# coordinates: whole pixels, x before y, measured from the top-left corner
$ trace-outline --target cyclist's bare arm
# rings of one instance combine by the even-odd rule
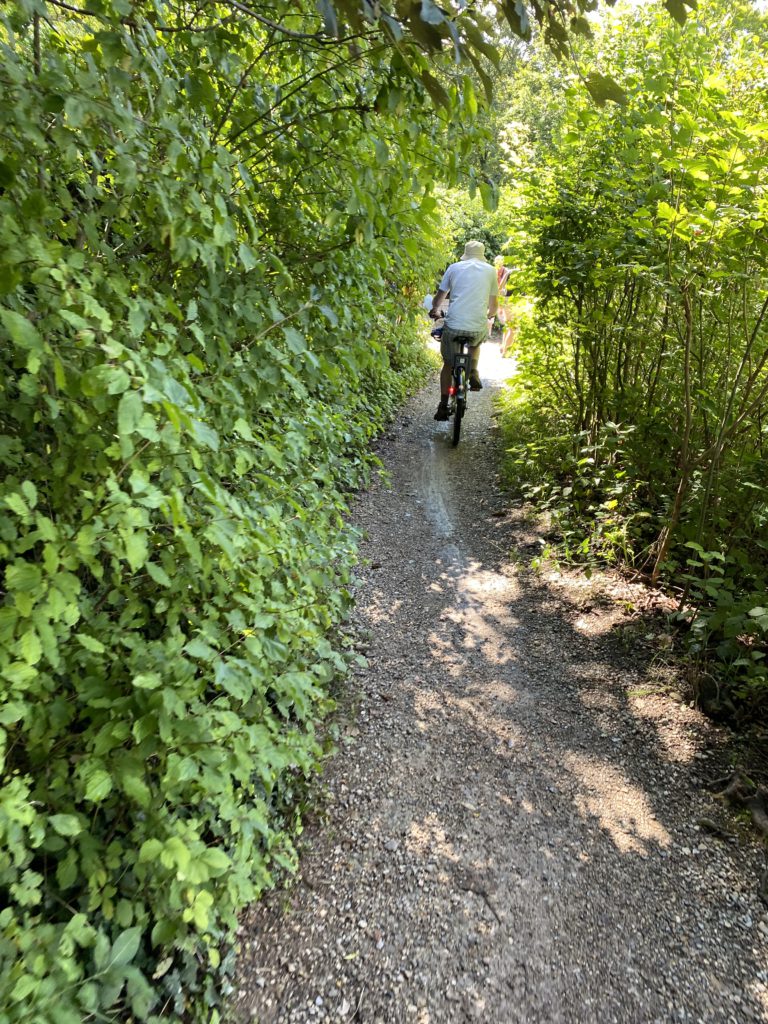
[[[441,315],[441,307],[446,300],[448,295],[447,291],[438,290],[433,299],[432,303],[432,307],[429,314],[431,318],[437,318]]]
[[[489,298],[488,313],[488,318],[494,318],[498,310],[498,300],[497,296],[492,296]]]

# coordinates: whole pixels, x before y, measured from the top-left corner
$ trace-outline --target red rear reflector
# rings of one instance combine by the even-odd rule
[[[448,394],[452,396],[456,394],[456,388],[455,386],[451,386],[450,385]]]

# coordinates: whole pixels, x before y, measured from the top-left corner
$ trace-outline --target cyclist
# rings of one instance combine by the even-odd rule
[[[458,336],[470,336],[470,390],[477,391],[483,387],[478,371],[480,345],[488,335],[488,319],[495,317],[497,310],[498,283],[495,269],[485,260],[483,242],[471,240],[466,243],[462,258],[448,267],[433,299],[430,315],[436,319],[446,298],[450,300],[441,341],[441,353],[443,361],[440,377],[441,398],[434,419],[448,420],[448,393],[451,381],[454,358],[459,348],[455,341]]]

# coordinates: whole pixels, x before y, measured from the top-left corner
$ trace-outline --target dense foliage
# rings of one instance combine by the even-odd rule
[[[603,36],[580,51],[575,69],[556,71],[541,52],[519,74],[520,91],[506,113],[507,174],[501,200],[508,229],[508,250],[519,290],[531,303],[519,326],[519,366],[507,404],[512,473],[536,500],[553,512],[570,554],[618,559],[677,590],[694,653],[704,662],[715,655],[723,683],[718,702],[732,710],[747,704],[753,713],[768,704],[767,652],[768,502],[766,403],[768,396],[767,202],[764,189],[768,111],[764,86],[768,69],[768,25],[752,5],[710,1],[683,25],[649,9],[628,8]],[[618,82],[617,102],[594,108],[575,72],[587,60]]]
[[[0,10],[0,550],[3,586],[0,609],[0,1020],[64,1024],[85,1020],[218,1019],[237,911],[292,863],[302,784],[323,753],[317,725],[331,705],[329,685],[348,661],[338,629],[348,603],[355,540],[344,524],[347,494],[366,479],[368,442],[425,367],[409,312],[456,242],[435,234],[436,184],[462,181],[490,207],[495,200],[487,126],[478,109],[490,94],[496,27],[528,39],[534,23],[554,51],[565,52],[570,34],[583,35],[595,0],[506,2],[495,5],[341,2],[247,4],[234,0],[186,5],[157,0],[16,0]],[[605,75],[590,84],[601,102],[618,87]],[[485,161],[469,158],[482,138]]]
[[[426,88],[375,38],[337,46],[315,32],[302,39],[221,8],[185,12],[160,3],[141,8],[115,0],[92,16],[32,2],[5,6],[0,31],[0,465],[0,555],[2,559],[0,749],[0,1019],[60,1023],[166,1014],[214,1019],[236,911],[268,885],[276,867],[291,867],[301,784],[323,752],[316,724],[330,706],[329,682],[347,663],[343,648],[328,637],[348,605],[354,539],[344,525],[345,495],[365,479],[368,441],[424,369],[409,315],[409,288],[439,257],[424,246],[434,200],[430,195],[443,121],[432,113]],[[445,95],[459,109],[470,86]]]

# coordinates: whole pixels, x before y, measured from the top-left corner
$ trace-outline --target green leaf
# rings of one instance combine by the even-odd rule
[[[526,5],[522,0],[502,0],[502,8],[512,31],[516,35],[526,41],[530,41],[532,33],[530,22]]]
[[[127,796],[136,801],[140,806],[145,808],[149,806],[151,802],[151,791],[142,777],[136,773],[128,772],[123,772],[120,777],[120,785]]]
[[[33,562],[16,561],[5,569],[6,584],[9,591],[17,591],[23,593],[37,593],[41,588],[41,568]]]
[[[572,17],[570,24],[571,30],[575,35],[580,35],[587,38],[591,38],[593,34],[591,27],[586,18],[580,16]]]
[[[118,405],[117,416],[117,428],[120,436],[129,436],[136,430],[143,414],[144,408],[142,398],[138,391],[129,391],[123,394]]]
[[[303,335],[295,329],[289,327],[284,329],[283,333],[288,347],[294,354],[299,354],[307,350],[307,346],[306,341]]]
[[[59,886],[63,889],[68,889],[74,886],[78,879],[78,857],[75,849],[70,848],[66,855],[59,863],[56,869],[56,879]]]
[[[219,447],[219,437],[217,432],[207,424],[197,419],[192,419],[190,423],[192,434],[197,441],[214,451],[218,451]]]
[[[376,161],[379,166],[385,166],[389,161],[389,149],[387,145],[383,140],[375,139],[374,142]]]
[[[424,70],[420,72],[419,77],[435,105],[440,106],[450,111],[451,105],[450,99],[444,88],[430,72]]]
[[[245,243],[241,243],[238,250],[239,257],[246,271],[252,270],[259,264],[251,248]]]
[[[403,37],[404,33],[402,27],[398,21],[388,13],[383,10],[380,13],[381,20],[388,30],[395,42],[399,42]]]
[[[18,268],[7,263],[0,262],[0,295],[6,295],[14,292],[22,280],[22,276]]]
[[[437,25],[441,24],[445,21],[446,17],[444,13],[434,2],[434,0],[421,0],[421,6],[420,17],[422,21],[432,25]]]
[[[187,643],[184,648],[185,652],[191,657],[198,658],[208,661],[212,661],[217,656],[217,652],[200,638],[194,638]]]
[[[687,14],[685,3],[681,0],[664,0],[664,6],[666,9],[681,26],[686,24]]]
[[[160,858],[162,864],[169,868],[176,868],[180,874],[184,874],[191,864],[192,859],[190,851],[184,842],[177,837],[172,837],[165,842]]]
[[[19,979],[14,986],[10,993],[10,997],[12,1001],[17,1002],[25,1001],[40,986],[40,980],[32,975],[24,974]]]
[[[481,29],[474,25],[469,20],[463,19],[461,24],[473,48],[483,54],[494,66],[498,67],[499,63],[499,52],[487,37],[486,39]]]
[[[136,572],[146,564],[148,556],[148,538],[145,532],[124,532],[123,539],[126,559],[132,571]]]
[[[482,182],[478,185],[484,208],[490,212],[494,211],[498,204],[498,194],[494,186],[491,182]]]
[[[135,688],[146,690],[154,690],[162,686],[162,678],[159,673],[142,673],[133,677],[132,684]]]
[[[150,562],[146,562],[146,570],[152,579],[159,584],[165,587],[172,587],[172,582],[170,578],[163,568],[156,563]]]
[[[333,4],[328,0],[317,0],[317,7],[322,17],[326,34],[335,37],[339,36],[339,28],[337,16]]]
[[[110,966],[123,966],[131,962],[138,951],[141,940],[142,930],[138,925],[125,930],[119,935],[112,946],[109,956],[109,962]]]
[[[163,849],[163,843],[159,840],[155,838],[149,838],[142,845],[139,852],[139,863],[149,863],[155,861],[160,855]]]
[[[103,801],[109,794],[113,787],[113,781],[111,776],[106,770],[96,767],[92,768],[86,767],[83,772],[86,782],[84,795],[87,800],[96,803]]]
[[[493,103],[494,91],[494,85],[493,80],[483,67],[481,62],[474,53],[470,49],[469,56],[471,61],[482,83],[486,101],[489,106]]]
[[[76,634],[76,638],[83,647],[94,653],[105,653],[107,649],[103,643],[96,638],[88,634],[82,633]]]
[[[94,963],[97,969],[101,974],[107,967],[111,945],[106,935],[100,931],[97,935],[93,953]]]
[[[89,922],[85,913],[78,913],[72,916],[65,927],[65,933],[71,936],[81,947],[89,947],[93,942],[95,938],[96,932],[94,928]]]
[[[42,655],[42,646],[37,633],[33,630],[29,630],[23,634],[19,642],[19,647],[22,658],[30,665],[37,664]]]
[[[157,980],[165,975],[173,965],[174,961],[173,956],[169,956],[162,959],[157,965],[152,975],[152,980]]]
[[[102,378],[106,384],[107,393],[111,395],[123,394],[130,387],[130,377],[123,367],[104,367],[102,370]]]
[[[318,306],[319,310],[328,321],[332,327],[338,327],[339,319],[335,311],[329,306],[324,304]]]
[[[237,432],[243,438],[248,441],[253,442],[255,439],[250,426],[241,416],[234,421],[233,430]]]
[[[9,645],[12,641],[14,634],[16,625],[19,619],[19,615],[17,610],[7,605],[0,607],[0,644]]]
[[[10,701],[0,706],[0,725],[11,725],[22,720],[25,715],[25,704],[18,701]]]
[[[0,189],[7,189],[12,185],[16,177],[16,173],[9,163],[0,160]]]
[[[31,514],[30,509],[25,502],[21,495],[17,493],[12,493],[5,496],[3,500],[7,507],[17,515],[22,518]]]
[[[203,853],[201,858],[209,869],[211,877],[218,877],[231,870],[232,864],[230,859],[223,850],[216,847],[210,847]]]
[[[77,816],[70,814],[65,814],[57,813],[49,816],[48,821],[54,830],[60,835],[66,837],[72,837],[78,835],[83,831],[84,827]]]
[[[28,502],[30,509],[34,509],[36,507],[38,500],[38,496],[37,489],[31,481],[26,480],[21,483],[21,490]]]
[[[45,349],[42,337],[35,326],[25,317],[10,309],[0,308],[0,320],[11,340],[25,350],[40,353]]]
[[[678,218],[678,211],[665,201],[658,201],[656,209],[656,214],[659,219],[664,220],[673,221]]]
[[[624,107],[629,102],[626,92],[610,77],[597,72],[590,72],[586,77],[586,86],[596,105],[603,107],[608,100]]]
[[[261,447],[270,462],[279,469],[285,469],[286,465],[285,458],[279,448],[269,442],[263,442]]]

